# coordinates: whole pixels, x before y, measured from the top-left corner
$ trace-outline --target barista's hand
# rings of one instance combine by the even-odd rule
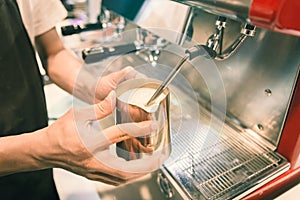
[[[100,125],[95,121],[103,118],[112,112],[115,106],[115,93],[111,92],[108,97],[99,103],[84,109],[72,109],[59,119],[47,128],[44,141],[47,141],[45,148],[48,152],[42,162],[46,162],[46,166],[60,167],[93,180],[101,181],[110,184],[117,185],[135,178],[157,169],[161,164],[164,158],[159,156],[151,158],[146,161],[126,161],[112,154],[109,149],[109,145],[129,138],[148,134],[157,127],[156,122],[146,121],[138,123],[116,125],[103,130],[96,127]]]
[[[97,74],[92,74],[88,69],[88,67],[81,67],[79,71],[76,79],[74,82],[74,87],[71,93],[78,98],[88,103],[98,103],[106,97],[111,91],[115,89],[120,82],[130,79],[137,78],[142,78],[146,76],[135,70],[131,67],[127,67],[121,70],[114,72],[102,77],[97,77],[96,78]]]
[[[138,72],[131,67],[127,67],[119,71],[115,72],[112,73],[99,79],[96,88],[96,97],[98,100],[102,100],[103,99],[108,95],[110,91],[115,89],[120,82],[134,78],[141,78],[146,76]]]

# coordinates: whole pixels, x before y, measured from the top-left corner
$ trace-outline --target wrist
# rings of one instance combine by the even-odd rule
[[[29,148],[30,154],[37,168],[42,169],[56,167],[50,162],[51,158],[50,157],[52,148],[50,142],[47,137],[47,131],[48,127],[41,129],[29,134],[27,134],[28,139],[28,143],[31,144]]]
[[[97,82],[98,81],[94,75],[92,75],[84,66],[80,68],[80,71],[79,71],[75,82],[74,85],[73,95],[78,98],[90,104],[90,103],[94,103],[95,99],[95,97]]]
[[[18,135],[4,137],[0,138],[0,146],[1,144],[0,153],[0,176],[20,172],[31,171],[49,168],[50,166],[45,164],[40,158],[41,150],[40,152],[41,144],[40,146],[41,135],[35,132],[31,133],[26,133]]]

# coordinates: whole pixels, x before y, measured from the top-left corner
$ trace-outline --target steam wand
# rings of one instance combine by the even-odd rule
[[[185,62],[189,59],[191,60],[196,57],[202,55],[207,55],[207,52],[210,49],[204,48],[207,46],[201,45],[197,46],[194,46],[186,50],[186,55],[179,61],[175,67],[164,81],[155,92],[149,100],[145,105],[148,106],[152,105],[157,97],[162,93],[172,80],[173,80],[180,70]],[[210,54],[209,52],[208,53]]]
[[[149,106],[153,104],[155,99],[162,93],[165,89],[178,73],[185,62],[189,57],[187,54],[186,56],[181,59],[177,64],[176,66],[168,76],[165,80],[159,87],[155,92],[148,102],[147,101],[146,106]]]

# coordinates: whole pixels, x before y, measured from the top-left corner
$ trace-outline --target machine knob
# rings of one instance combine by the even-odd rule
[[[173,197],[174,193],[174,191],[170,183],[166,177],[162,173],[158,173],[157,177],[157,181],[160,187],[161,192],[164,194],[166,198],[171,199]]]

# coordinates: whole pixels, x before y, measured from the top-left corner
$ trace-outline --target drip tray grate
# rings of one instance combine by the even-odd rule
[[[266,174],[276,168],[284,159],[272,151],[266,150],[241,134],[228,129],[223,130],[219,133],[204,126],[195,127],[195,123],[193,124],[187,123],[173,141],[173,151],[169,160],[165,166],[168,171],[188,194],[191,198],[204,199],[231,199],[253,186],[253,182],[261,179],[262,174]],[[190,142],[188,145],[184,142],[188,137]]]
[[[208,199],[216,199],[223,196],[227,193],[231,193],[232,191],[239,190],[239,186],[245,181],[254,177],[262,172],[278,165],[266,156],[268,154],[261,154],[263,155],[258,155],[247,161],[236,166],[231,169],[222,172],[218,175],[205,181],[201,181],[202,177],[206,177],[204,173],[197,169],[202,169],[202,165],[198,165],[193,171],[192,175],[195,181],[195,185],[204,196]],[[209,162],[213,167],[215,163],[217,165],[220,163],[212,161],[214,162]],[[278,159],[277,163],[280,161]]]

